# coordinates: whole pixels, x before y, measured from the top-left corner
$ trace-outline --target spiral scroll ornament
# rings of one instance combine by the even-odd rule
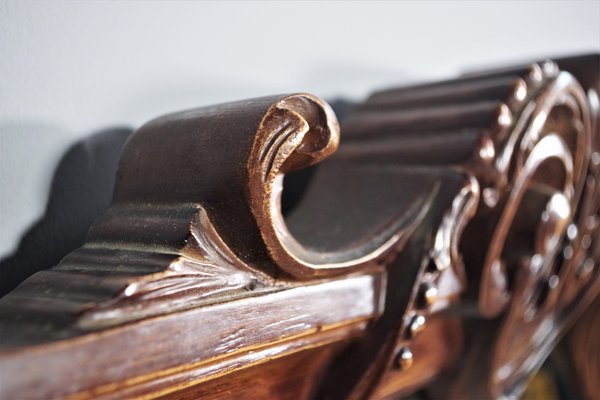
[[[598,293],[597,251],[598,202],[598,133],[593,128],[598,115],[594,93],[587,94],[575,77],[550,60],[525,66],[465,75],[458,79],[383,91],[374,94],[351,115],[342,130],[351,144],[339,149],[356,163],[393,165],[413,171],[426,168],[430,171],[460,171],[470,178],[477,190],[476,206],[459,216],[451,216],[454,247],[447,241],[440,247],[444,252],[435,251],[444,231],[442,223],[433,243],[432,266],[418,276],[413,290],[416,300],[421,293],[436,294],[429,307],[437,319],[450,323],[453,316],[462,315],[468,344],[472,340],[492,349],[484,364],[473,346],[467,346],[465,369],[459,376],[450,377],[456,397],[511,397],[519,394],[525,382],[540,366],[577,312]],[[433,344],[413,336],[397,342],[397,372],[391,363],[376,392],[380,395],[394,393],[422,379],[427,352],[418,350]],[[418,303],[410,303],[405,310],[403,332],[417,322],[422,333],[441,328],[422,322],[436,319],[418,309]],[[451,265],[459,285],[431,281],[429,271],[443,270],[444,265]],[[451,287],[458,288],[451,297],[438,295]],[[429,369],[443,369],[439,356],[437,365],[428,364]],[[491,333],[482,338],[480,328]],[[414,365],[407,367],[409,357]]]
[[[496,398],[518,396],[530,375],[539,368],[578,311],[598,293],[599,283],[593,248],[598,245],[593,238],[598,218],[598,163],[593,161],[597,157],[597,137],[592,137],[592,119],[597,111],[591,107],[584,91],[572,76],[553,68],[545,68],[548,81],[533,100],[531,110],[526,107],[521,116],[524,128],[515,141],[514,151],[513,180],[491,243],[484,267],[481,306],[492,314],[508,303],[508,308],[500,329],[491,361],[489,388],[491,394]]]

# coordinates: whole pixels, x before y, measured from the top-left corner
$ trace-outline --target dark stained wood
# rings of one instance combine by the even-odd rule
[[[294,350],[293,338],[298,338],[304,347],[321,340],[316,333],[335,329],[338,338],[345,338],[365,329],[364,323],[381,312],[380,279],[365,275],[342,280],[284,290],[265,295],[259,295],[243,300],[225,302],[211,306],[199,307],[178,313],[137,322],[101,332],[81,336],[68,342],[61,341],[3,352],[2,391],[27,397],[60,397],[70,394],[83,392],[92,394],[106,386],[122,385],[142,379],[144,375],[161,375],[186,364],[210,361],[216,363],[221,358],[242,353],[241,360],[235,360],[233,366],[240,366],[252,361],[254,357],[244,358],[242,354],[266,347],[268,357],[280,356]],[[63,376],[69,376],[69,383],[55,387],[55,382]],[[284,339],[291,343],[279,345]],[[265,358],[258,352],[257,359]],[[19,374],[23,370],[27,370],[27,374]]]
[[[322,370],[326,369],[333,355],[339,351],[340,343],[328,347],[304,350],[298,353],[269,362],[263,369],[253,368],[241,369],[230,374],[218,377],[203,384],[199,384],[165,395],[164,398],[190,399],[220,399],[230,397],[249,399],[279,399],[300,400],[313,398],[316,387],[315,383],[319,381]]]
[[[92,226],[85,244],[52,269],[35,274],[0,301],[1,367],[0,398],[392,398],[425,389],[434,397],[479,398],[515,397],[584,308],[600,293],[600,189],[600,130],[598,54],[468,74],[451,80],[377,92],[348,112],[341,124],[328,104],[311,94],[280,95],[202,108],[160,117],[141,127],[126,144],[120,161],[111,208]],[[282,212],[281,199],[285,175],[306,167],[313,169],[291,205]]]
[[[586,399],[593,400],[600,391],[600,383],[597,378],[600,374],[600,343],[597,339],[600,329],[600,297],[597,297],[592,303],[570,331],[566,341],[569,351],[570,360],[573,366],[573,373],[577,382],[581,384],[580,392],[584,395]]]
[[[404,394],[409,394],[417,390],[432,380],[451,366],[463,349],[461,324],[458,320],[440,318],[436,316],[429,321],[426,329],[413,342],[407,341],[399,341],[394,349],[395,359],[391,359],[386,373],[383,377],[373,396],[375,398],[388,399],[397,398]],[[403,355],[403,351],[410,351],[412,362],[408,363],[400,363],[397,357]],[[406,355],[404,359],[410,359]]]

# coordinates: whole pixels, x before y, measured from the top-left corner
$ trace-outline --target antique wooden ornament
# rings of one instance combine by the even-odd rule
[[[121,155],[111,208],[92,225],[85,244],[52,268],[36,273],[0,300],[1,372],[0,398],[335,398],[396,398],[424,389],[436,398],[515,398],[580,314],[600,293],[600,190],[599,55],[591,55],[465,75],[453,80],[376,92],[339,122],[332,108],[318,97],[304,93],[266,97],[175,113],[148,122],[131,137]],[[290,208],[282,210],[282,193],[298,171],[308,167],[311,175]]]

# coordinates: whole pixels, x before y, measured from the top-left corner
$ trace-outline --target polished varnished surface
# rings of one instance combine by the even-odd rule
[[[119,166],[112,206],[91,228],[86,243],[56,266],[33,276],[0,301],[2,397],[55,398],[392,398],[423,389],[435,397],[486,398],[519,395],[527,378],[534,373],[575,319],[600,292],[599,257],[600,159],[598,55],[592,55],[465,75],[457,79],[377,92],[350,110],[340,124],[328,104],[309,94],[275,96],[202,108],[160,117],[139,129],[125,146]],[[293,201],[282,212],[281,197],[286,187],[283,175],[311,167]]]

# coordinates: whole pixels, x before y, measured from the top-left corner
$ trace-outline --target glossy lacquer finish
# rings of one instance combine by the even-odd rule
[[[142,126],[127,143],[120,158],[112,206],[92,227],[85,244],[52,269],[36,273],[0,301],[0,319],[2,339],[0,398],[332,398],[395,398],[421,390],[436,398],[516,398],[559,340],[600,291],[599,262],[600,189],[599,56],[590,55],[465,75],[453,80],[377,92],[347,112],[341,123],[327,103],[310,94],[291,94],[230,103],[167,115]],[[291,202],[281,205],[285,190],[296,193]]]

